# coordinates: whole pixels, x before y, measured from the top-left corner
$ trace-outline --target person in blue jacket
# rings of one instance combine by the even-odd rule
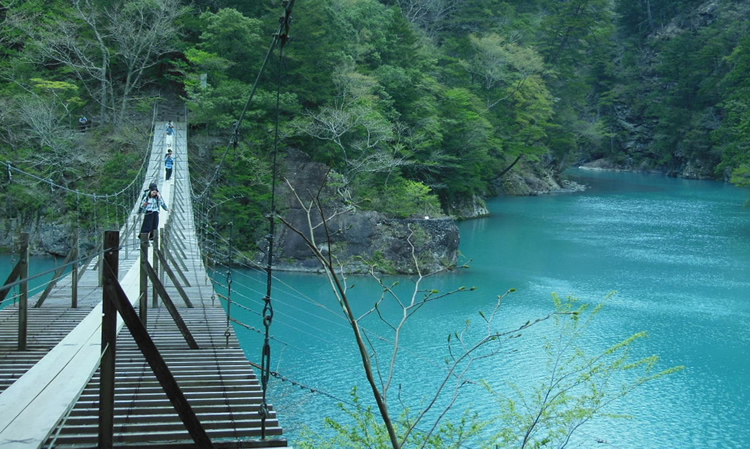
[[[171,149],[168,149],[164,159],[165,165],[166,182],[167,181],[169,181],[171,177],[174,165],[174,158]]]
[[[79,124],[79,129],[81,133],[85,133],[87,128],[88,128],[89,123],[87,117],[82,115],[78,120]]]

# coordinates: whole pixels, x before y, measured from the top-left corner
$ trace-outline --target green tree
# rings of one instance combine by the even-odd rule
[[[104,123],[122,124],[129,109],[129,103],[137,91],[150,82],[149,72],[167,56],[176,50],[175,43],[179,37],[179,30],[176,26],[176,19],[187,12],[187,8],[181,6],[177,0],[140,0],[103,5],[99,5],[89,0],[77,0],[68,5],[63,2],[55,3],[53,8],[41,8],[36,0],[9,9],[6,23],[17,36],[24,36],[22,61],[40,66],[58,65],[65,75],[72,73],[92,100],[100,107],[99,120]]]
[[[446,89],[442,96],[442,102],[439,110],[440,126],[442,137],[441,147],[444,157],[438,172],[439,188],[432,187],[440,197],[443,205],[448,210],[457,199],[471,198],[474,194],[486,194],[489,180],[493,178],[496,166],[489,156],[490,150],[500,143],[493,138],[492,126],[484,113],[485,109],[481,100],[468,90],[463,88]]]
[[[372,408],[363,404],[356,386],[350,394],[351,400],[350,404],[338,403],[340,410],[348,417],[351,424],[325,417],[325,426],[334,431],[334,437],[326,437],[317,432],[309,430],[304,431],[298,446],[304,449],[375,448],[389,448],[387,431],[382,422]],[[476,415],[467,414],[459,420],[443,422],[435,431],[430,433],[417,431],[409,442],[408,446],[429,449],[459,449],[466,446],[479,437],[485,425],[479,421]],[[397,423],[399,433],[405,433],[409,427],[409,416],[407,410],[399,418]]]
[[[551,126],[550,121],[554,113],[552,96],[543,79],[545,68],[541,57],[533,50],[508,41],[497,34],[491,34],[481,37],[474,35],[468,36],[476,54],[467,65],[468,70],[476,77],[481,86],[486,97],[487,110],[493,114],[496,127],[496,134],[502,142],[503,151],[496,151],[497,158],[507,159],[507,164],[524,156],[533,158],[548,151],[545,145],[547,129]]]
[[[342,64],[351,59],[349,47],[356,37],[337,11],[334,0],[322,0],[314,3],[300,1],[295,7],[294,34],[296,40],[285,50],[288,60],[285,78],[288,85],[294,86],[295,93],[299,96],[301,104],[308,109],[329,103],[336,96],[336,89],[333,80],[333,74]]]
[[[375,78],[357,72],[354,66],[341,68],[334,80],[338,90],[336,102],[331,106],[323,106],[315,112],[309,111],[307,117],[296,122],[299,132],[318,140],[316,158],[329,164],[341,174],[342,185],[339,190],[347,201],[367,209],[374,208],[394,216],[408,216],[416,213],[434,215],[434,198],[428,187],[417,181],[411,181],[403,178],[403,170],[415,164],[409,157],[413,154],[401,143],[401,136],[407,132],[405,128],[389,120],[390,102]],[[402,200],[395,209],[390,209],[397,204],[394,198]],[[392,199],[387,202],[382,195],[386,195]]]
[[[199,18],[204,24],[198,49],[221,58],[229,63],[231,67],[222,67],[226,74],[233,79],[246,83],[252,83],[255,79],[266,54],[270,39],[264,39],[264,25],[260,20],[246,17],[235,9],[225,8],[215,13],[205,12]]]
[[[232,243],[234,247],[254,251],[266,231],[263,225],[266,221],[265,217],[269,207],[271,168],[264,158],[257,157],[247,145],[241,145],[231,154],[226,162],[229,166],[224,172],[223,178],[224,182],[210,193],[212,209],[210,218],[222,228],[216,230],[227,239],[232,233]]]
[[[596,40],[599,36],[598,30],[602,27],[609,27],[613,19],[612,2],[605,0],[573,0],[568,2],[548,1],[543,2],[548,12],[540,25],[541,37],[539,44],[539,50],[547,62],[565,67],[574,67],[579,64],[589,48],[595,48]]]
[[[731,65],[731,69],[723,81],[725,96],[721,103],[726,115],[720,126],[711,136],[722,154],[722,160],[717,169],[719,175],[730,180],[734,184],[745,187],[750,186],[750,82],[746,74],[750,72],[750,38],[746,35],[732,53],[727,58],[727,62]]]

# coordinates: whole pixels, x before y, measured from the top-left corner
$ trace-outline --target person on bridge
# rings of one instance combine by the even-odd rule
[[[158,231],[159,219],[159,209],[161,206],[165,211],[169,209],[161,196],[156,184],[151,182],[147,194],[142,202],[140,206],[139,211],[145,212],[141,230],[141,234],[145,233],[149,234],[149,239],[153,240],[155,235]]]
[[[171,149],[168,149],[164,159],[165,163],[166,181],[169,181],[171,177],[174,164],[174,158]]]
[[[175,129],[172,121],[169,121],[165,127],[166,141],[166,143],[167,147],[171,147],[172,145],[173,136],[175,131]]]
[[[85,133],[87,128],[88,128],[89,124],[88,120],[86,116],[82,115],[79,119],[79,129],[81,133]]]

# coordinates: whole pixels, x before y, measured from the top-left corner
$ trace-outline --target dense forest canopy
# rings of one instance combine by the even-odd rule
[[[227,202],[218,212],[244,226],[244,244],[253,244],[267,204],[277,116],[282,147],[294,147],[335,169],[341,194],[357,208],[383,211],[401,218],[416,214],[457,214],[462,204],[498,193],[499,180],[508,173],[536,166],[558,173],[568,166],[602,159],[619,168],[660,171],[671,175],[724,180],[750,186],[750,36],[747,19],[750,9],[745,1],[609,0],[338,0],[296,1],[289,43],[271,55],[261,77],[257,77],[279,24],[280,2],[270,1],[209,0],[190,2],[178,0],[15,0],[0,5],[0,103],[0,153],[5,162],[70,189],[107,192],[129,183],[144,153],[154,99],[178,96],[186,102],[196,156],[195,179],[212,176],[252,89],[257,87],[212,202]],[[72,217],[72,198],[61,198],[36,179],[16,179],[1,185],[3,215],[29,222],[41,217]],[[78,116],[85,115],[96,125],[89,133],[78,133]]]

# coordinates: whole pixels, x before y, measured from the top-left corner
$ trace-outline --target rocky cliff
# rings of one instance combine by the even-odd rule
[[[76,232],[75,228],[68,224],[46,222],[40,216],[36,221],[23,223],[20,219],[8,218],[2,221],[2,226],[0,232],[0,251],[13,254],[18,249],[20,232],[29,232],[30,238],[29,251],[31,255],[51,255],[63,257],[67,255],[71,248],[74,241],[73,237]],[[79,242],[81,253],[93,250],[96,246],[95,237],[85,232],[79,232],[80,238]]]
[[[337,190],[326,183],[331,173],[326,165],[310,161],[302,152],[292,151],[287,157],[285,167],[285,181],[279,189],[279,212],[289,225],[280,227],[275,243],[274,266],[281,270],[321,271],[322,267],[299,233],[308,237],[322,253],[331,255],[347,273],[365,273],[373,265],[381,272],[412,274],[418,268],[424,273],[436,272],[456,265],[459,242],[459,232],[454,220],[448,217],[424,217],[408,219],[395,219],[374,211],[362,211],[342,200]],[[267,247],[266,242],[260,242],[259,247]]]
[[[742,50],[742,38],[747,32],[747,18],[750,13],[750,2],[705,1],[674,3],[670,11],[644,30],[643,37],[619,35],[612,63],[616,68],[617,80],[609,98],[597,106],[608,104],[609,138],[596,150],[584,149],[580,162],[585,168],[663,173],[670,176],[692,179],[721,179],[728,180],[731,170],[720,172],[717,168],[722,161],[723,145],[721,128],[732,102],[726,91],[731,84],[730,72],[735,62],[730,55]]]

